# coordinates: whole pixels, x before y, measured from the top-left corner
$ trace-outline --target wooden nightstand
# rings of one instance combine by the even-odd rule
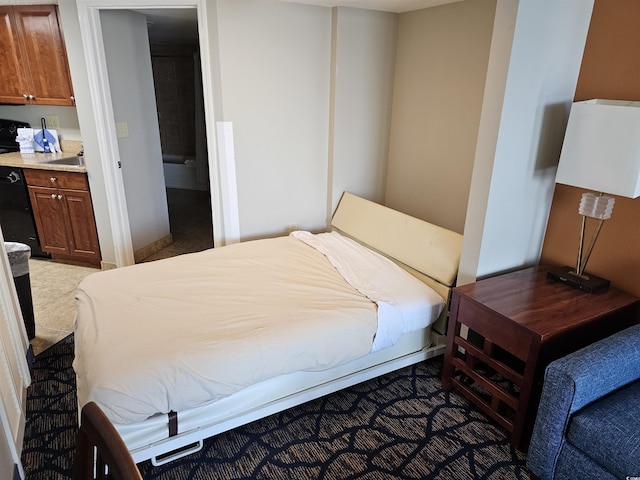
[[[442,381],[443,388],[457,390],[511,433],[511,444],[526,452],[539,401],[545,368],[551,361],[639,322],[639,298],[613,288],[602,294],[589,294],[547,279],[546,274],[550,267],[534,267],[478,281],[453,290]],[[466,339],[461,336],[461,325],[467,326],[472,333]]]

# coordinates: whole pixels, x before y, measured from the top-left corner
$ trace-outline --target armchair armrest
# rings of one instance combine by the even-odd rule
[[[640,378],[640,325],[635,325],[557,360],[549,364],[546,370],[542,394],[527,458],[527,467],[543,480],[552,479],[559,454],[566,440],[566,431],[572,414],[592,402]]]

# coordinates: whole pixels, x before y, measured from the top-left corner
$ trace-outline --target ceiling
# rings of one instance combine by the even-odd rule
[[[195,8],[163,8],[159,9],[141,9],[136,11],[146,14],[147,18],[150,43],[167,43],[176,44],[197,43],[198,36],[197,29],[197,14]],[[287,2],[322,6],[327,7],[342,6],[385,11],[399,13],[458,2],[464,0],[280,0]]]
[[[328,7],[341,6],[377,10],[399,13],[431,7],[450,3],[454,3],[463,0],[282,0],[294,3],[298,3],[316,5]]]

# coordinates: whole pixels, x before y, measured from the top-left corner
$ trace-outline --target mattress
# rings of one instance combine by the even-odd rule
[[[406,331],[426,327],[438,317],[443,307],[442,299],[423,284],[385,258],[334,232],[320,235],[298,233],[293,236],[247,242],[156,262],[93,274],[82,281],[76,293],[77,307],[74,368],[77,374],[79,406],[95,400],[113,422],[122,425],[140,422],[155,414],[186,410],[214,402],[267,379],[300,371],[321,371],[339,366],[391,345]]]

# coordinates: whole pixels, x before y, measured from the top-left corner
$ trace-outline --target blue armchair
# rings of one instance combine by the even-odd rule
[[[551,363],[546,369],[542,395],[527,458],[527,467],[542,480],[575,479],[623,479],[631,477],[640,477],[640,325],[635,325]]]

